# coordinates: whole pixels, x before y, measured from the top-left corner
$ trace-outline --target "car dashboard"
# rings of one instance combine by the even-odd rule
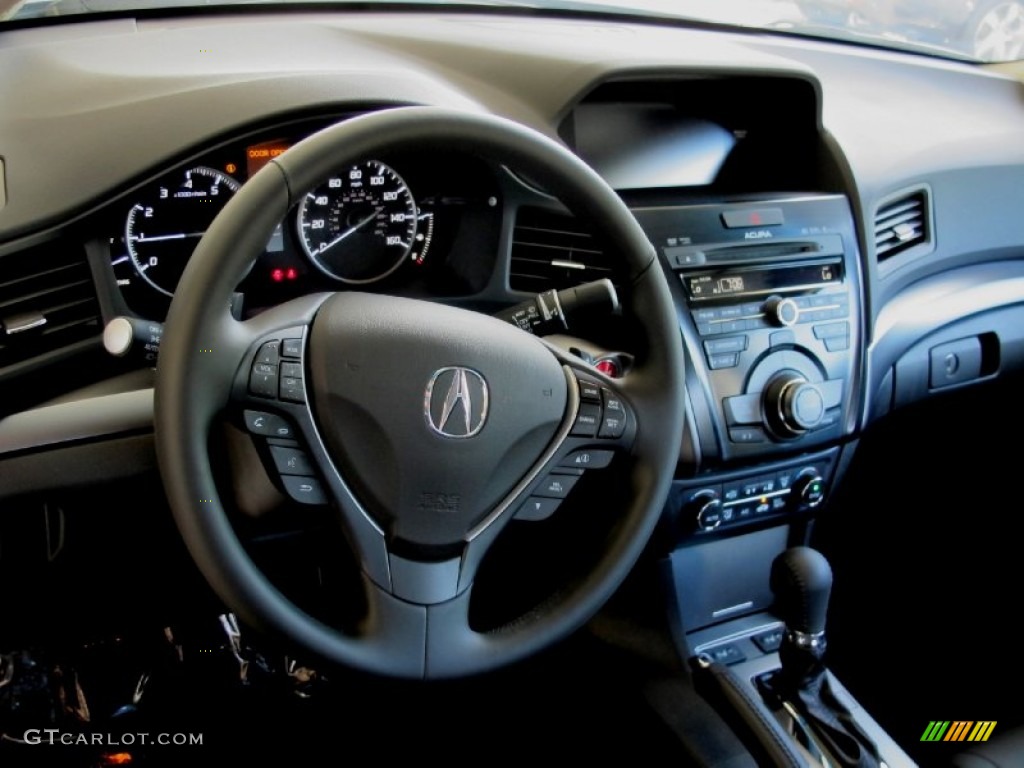
[[[16,507],[153,472],[151,394],[155,349],[116,359],[102,349],[103,328],[116,317],[161,324],[195,244],[234,193],[274,158],[327,125],[394,106],[431,106],[496,115],[521,123],[567,146],[596,170],[624,200],[651,241],[673,294],[686,361],[686,422],[658,540],[667,582],[678,597],[677,631],[691,650],[750,653],[750,643],[724,642],[714,628],[735,619],[751,637],[773,601],[766,574],[775,553],[801,538],[841,481],[866,428],[898,408],[1024,367],[1023,85],[1011,76],[964,63],[798,37],[632,19],[508,11],[369,11],[156,15],[34,26],[0,32],[0,357],[0,499]],[[252,318],[297,296],[344,291],[396,295],[495,313],[545,292],[608,278],[630,300],[617,257],[535,179],[455,146],[370,158],[330,176],[289,211],[236,291],[232,314]],[[644,344],[610,312],[566,330],[568,348],[602,375],[621,377]]]

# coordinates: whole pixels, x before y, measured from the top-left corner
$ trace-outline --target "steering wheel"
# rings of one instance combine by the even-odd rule
[[[167,318],[156,377],[155,426],[159,467],[173,514],[192,557],[218,596],[245,621],[274,631],[330,661],[398,677],[441,678],[484,671],[532,654],[577,629],[611,596],[638,558],[658,519],[674,474],[683,419],[683,356],[676,314],[653,248],[623,202],[591,169],[557,142],[507,119],[427,107],[401,107],[356,117],[312,135],[266,165],[232,198],[203,237],[182,276]],[[606,252],[624,259],[628,281],[624,311],[643,334],[635,364],[623,379],[608,379],[576,357],[499,319],[437,303],[353,292],[304,296],[240,322],[228,311],[231,295],[289,209],[326,178],[359,161],[399,150],[428,151],[453,148],[496,161],[537,181],[591,227]],[[368,610],[359,628],[343,631],[312,617],[283,594],[251,559],[230,521],[218,492],[208,438],[225,413],[246,408],[281,416],[312,466],[298,491],[335,509],[361,567]],[[540,606],[498,631],[479,631],[470,622],[469,605],[479,564],[508,522],[544,496],[565,491],[592,458],[597,466],[613,456],[628,482],[627,502],[592,569]]]

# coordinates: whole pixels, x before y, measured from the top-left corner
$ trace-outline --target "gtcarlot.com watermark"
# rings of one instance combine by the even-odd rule
[[[158,745],[163,746],[203,746],[203,733],[151,733],[147,732],[129,733],[75,733],[51,729],[28,729],[23,736],[23,742],[30,745],[54,745],[104,747],[129,747]]]

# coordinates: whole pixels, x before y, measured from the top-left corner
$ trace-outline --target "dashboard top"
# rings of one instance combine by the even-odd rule
[[[862,275],[865,344],[872,345],[874,319],[910,285],[954,269],[1020,257],[1024,224],[1017,212],[1024,175],[1022,83],[982,67],[917,55],[755,32],[503,12],[360,12],[254,13],[98,20],[0,31],[0,183],[0,254],[25,255],[57,238],[104,243],[110,262],[136,266],[135,274],[114,274],[114,280],[144,282],[142,258],[128,246],[188,231],[137,232],[129,220],[132,209],[145,216],[147,196],[186,182],[189,172],[204,168],[245,180],[225,168],[243,164],[246,149],[281,139],[297,140],[318,125],[390,105],[432,105],[505,116],[568,144],[597,164],[632,207],[733,202],[776,196],[841,195],[850,201]],[[433,256],[446,258],[443,280],[412,278],[398,292],[497,301],[516,298],[494,261],[452,273],[451,264],[510,240],[518,207],[545,202],[544,195],[495,167],[458,154],[441,167],[419,158],[377,158],[406,182],[415,208],[388,214],[425,216],[439,200],[472,200],[490,240],[459,244],[458,216],[438,216]],[[879,264],[872,221],[888,200],[909,193],[921,196],[930,228],[925,246]],[[263,278],[304,268],[312,279],[303,290],[333,289],[331,270],[314,257],[332,242],[308,237],[317,217],[293,210],[282,227],[284,261],[259,265]],[[649,149],[661,135],[666,108],[681,118],[668,121],[670,144],[684,137],[702,161],[692,173],[652,182],[636,170],[657,166],[662,156]],[[159,319],[159,297],[126,297],[128,310]],[[622,130],[620,143],[637,150],[618,154],[602,138],[609,120]],[[470,166],[461,185],[442,191],[435,180]],[[335,239],[368,218],[332,222]]]

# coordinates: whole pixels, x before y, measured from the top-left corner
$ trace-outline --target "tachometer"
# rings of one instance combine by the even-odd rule
[[[300,205],[297,220],[298,231],[303,248],[315,266],[329,276],[340,281],[353,284],[370,283],[390,275],[408,258],[417,259],[412,249],[424,239],[417,240],[417,208],[412,195],[403,179],[390,167],[378,161],[369,161],[352,166],[307,194]]]
[[[153,194],[135,204],[128,213],[125,228],[125,244],[136,271],[153,288],[168,296],[172,296],[192,252],[210,224],[240,185],[235,179],[213,168],[200,166],[185,170],[175,183],[156,187]]]

